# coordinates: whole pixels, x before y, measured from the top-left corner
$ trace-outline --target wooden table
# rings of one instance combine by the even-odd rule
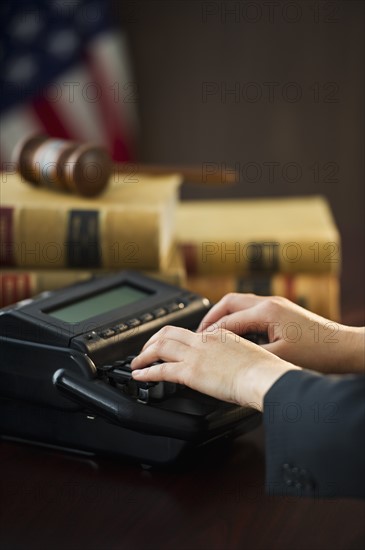
[[[264,436],[262,427],[235,441],[232,446],[216,449],[207,454],[198,455],[195,462],[185,467],[168,471],[144,470],[138,466],[106,459],[95,460],[16,444],[0,443],[1,493],[0,547],[4,549],[33,549],[37,550],[62,549],[109,549],[162,549],[221,550],[250,548],[266,550],[271,549],[316,549],[363,549],[365,538],[365,501],[340,499],[334,500],[319,500],[273,497],[264,494]]]
[[[264,433],[262,427],[239,438],[230,445],[197,455],[194,462],[182,468],[165,471],[152,470],[146,471],[137,465],[109,459],[89,459],[63,453],[18,444],[0,443],[0,548],[7,550],[55,550],[59,549],[78,550],[148,550],[189,550],[269,549],[292,550],[348,550],[363,549],[365,544],[365,500],[338,499],[329,500],[270,497],[264,493]],[[347,323],[356,323],[363,315],[363,304],[359,304],[351,273],[347,269],[344,281],[352,292],[347,294],[345,314]]]

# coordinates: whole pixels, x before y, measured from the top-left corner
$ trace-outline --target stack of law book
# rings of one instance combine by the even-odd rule
[[[187,201],[179,204],[177,215],[177,238],[187,272],[187,285],[191,290],[205,294],[213,303],[229,292],[252,292],[263,295],[281,295],[329,319],[340,320],[340,307],[339,280],[341,264],[341,248],[340,237],[327,200],[321,196],[292,198],[248,199]]]
[[[178,203],[178,196],[181,179],[179,175],[150,176],[138,174],[130,181],[121,174],[113,174],[106,192],[97,198],[89,199],[30,186],[16,174],[2,173],[0,185],[0,308],[46,290],[51,290],[89,278],[124,269],[140,270],[174,284],[185,286],[215,302],[228,292],[253,292],[264,295],[282,295],[317,313],[334,320],[340,319],[339,296],[339,280],[341,261],[340,237],[327,201],[321,196],[294,198],[185,201]]]
[[[174,241],[175,235],[176,210],[181,179],[179,175],[152,176],[135,174],[132,181],[119,174],[113,174],[106,192],[97,198],[89,199],[32,186],[24,182],[18,174],[2,173],[0,185],[0,307],[32,296],[45,290],[51,290],[95,276],[124,269],[139,270],[174,284],[185,285],[185,270]]]

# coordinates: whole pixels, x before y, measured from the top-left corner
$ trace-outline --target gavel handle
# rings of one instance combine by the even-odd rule
[[[125,163],[114,163],[114,172],[133,175],[139,173],[155,175],[164,175],[177,173],[181,174],[186,182],[195,184],[222,185],[231,185],[239,182],[239,173],[233,169],[228,169],[217,163],[204,163],[200,166],[163,165],[157,164],[151,164],[127,162]]]

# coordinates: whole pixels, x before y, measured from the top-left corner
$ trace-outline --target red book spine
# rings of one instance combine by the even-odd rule
[[[13,208],[7,207],[0,207],[0,265],[11,266],[15,266],[14,247],[14,237],[13,233],[14,219],[13,221],[14,215]]]
[[[27,273],[16,274],[15,272],[10,274],[4,274],[0,275],[0,307],[5,307],[14,303],[31,297],[31,276]]]

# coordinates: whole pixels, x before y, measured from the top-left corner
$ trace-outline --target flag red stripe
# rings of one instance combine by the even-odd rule
[[[64,139],[68,139],[72,137],[57,112],[49,101],[43,97],[37,97],[32,103],[34,109],[37,115],[47,134],[52,137],[56,137]]]
[[[86,62],[93,81],[98,83],[101,87],[102,94],[98,103],[100,109],[102,122],[105,128],[109,141],[109,147],[113,160],[117,162],[121,162],[130,161],[132,156],[129,148],[124,138],[122,123],[122,114],[119,101],[115,102],[111,99],[112,94],[106,84],[108,81],[101,66],[93,56],[86,54]]]

